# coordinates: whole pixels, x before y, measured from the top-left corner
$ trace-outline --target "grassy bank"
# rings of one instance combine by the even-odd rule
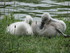
[[[5,32],[7,25],[8,25],[14,22],[18,21],[20,20],[14,20],[14,17],[6,16],[5,17],[3,20],[0,20],[0,53],[70,53],[70,38],[65,38],[61,36],[59,37],[53,37],[50,39],[46,37],[34,36],[33,37],[29,36],[26,36],[22,35],[24,36],[19,36],[11,35]],[[67,25],[67,29],[65,33],[68,34],[70,34],[70,21],[65,21],[65,22]],[[8,18],[9,17],[11,18]]]

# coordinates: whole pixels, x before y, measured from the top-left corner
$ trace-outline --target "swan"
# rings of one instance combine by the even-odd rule
[[[61,34],[65,36],[67,35],[63,33],[65,32],[64,31],[66,30],[66,24],[61,20],[55,19],[51,17],[49,13],[44,13],[41,17],[42,19],[40,23],[36,23],[36,22],[32,24],[32,26],[34,34],[42,35],[47,36],[51,36],[49,37],[54,36]]]
[[[13,23],[8,26],[6,31],[11,34],[14,35],[33,35],[33,32],[31,26],[29,24],[30,20],[31,22],[31,17],[28,15],[27,15],[24,21],[18,22]]]
[[[63,29],[64,32],[66,29],[66,25],[62,20],[54,19],[51,17],[49,13],[44,13],[42,16],[42,20],[40,28],[41,30],[43,28],[44,24],[45,24],[49,25],[47,24],[54,25],[59,28],[61,25]]]

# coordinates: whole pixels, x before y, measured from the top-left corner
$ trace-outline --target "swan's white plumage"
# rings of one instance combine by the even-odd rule
[[[21,22],[17,22],[10,24],[7,28],[7,32],[11,33],[9,34],[18,35],[33,35],[33,32],[31,27],[27,22],[23,21]],[[26,21],[30,19],[32,19],[28,17],[30,16],[26,16]]]

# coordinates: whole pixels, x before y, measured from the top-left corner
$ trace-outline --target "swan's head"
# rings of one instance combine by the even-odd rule
[[[42,19],[40,29],[42,29],[43,28],[45,23],[48,23],[51,19],[51,17],[49,13],[44,13],[41,17]]]
[[[25,22],[31,25],[33,21],[33,18],[29,15],[27,15],[25,19]]]
[[[45,13],[40,17],[42,17],[42,21],[44,21],[48,22],[50,19],[51,21],[51,17],[49,13]]]

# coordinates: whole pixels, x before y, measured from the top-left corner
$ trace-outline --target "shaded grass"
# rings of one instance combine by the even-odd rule
[[[4,16],[6,17],[2,20],[0,20],[0,53],[70,53],[70,38],[65,38],[61,36],[59,37],[53,37],[50,39],[46,37],[34,36],[26,36],[22,35],[24,36],[19,36],[11,35],[5,32],[7,25],[8,25],[14,22],[18,21],[20,20],[14,20],[13,15],[10,19],[10,16]],[[65,22],[67,25],[67,29],[65,33],[68,34],[70,34],[70,26],[69,28],[70,24],[70,21],[65,21]]]

